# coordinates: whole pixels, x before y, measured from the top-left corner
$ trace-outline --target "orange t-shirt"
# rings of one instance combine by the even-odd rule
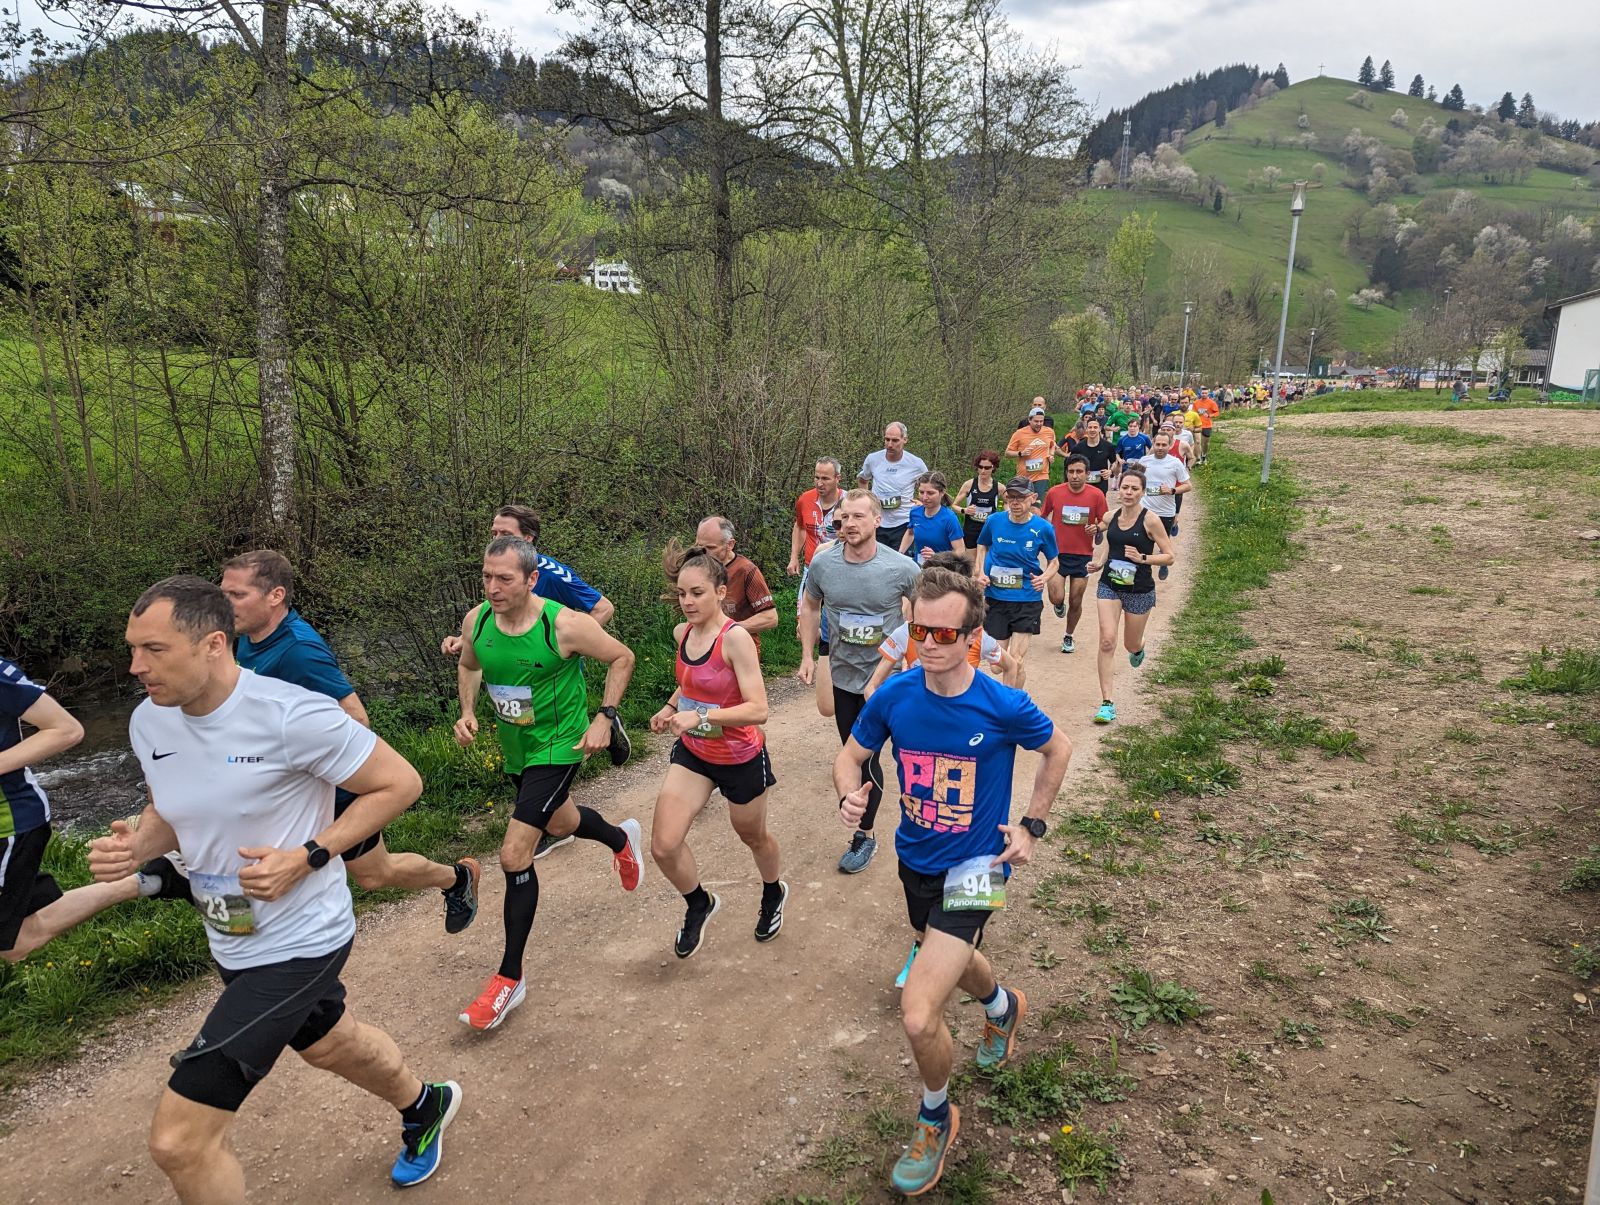
[[[1017,472],[1034,481],[1047,480],[1050,473],[1050,460],[1056,445],[1056,437],[1052,427],[1045,425],[1036,433],[1028,425],[1016,431],[1007,446],[1006,455],[1017,458]]]
[[[1206,431],[1211,430],[1213,419],[1221,412],[1215,401],[1210,398],[1202,398],[1194,404],[1201,416],[1201,430]]]

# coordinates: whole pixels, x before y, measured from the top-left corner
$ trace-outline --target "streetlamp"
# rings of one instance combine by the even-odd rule
[[[1314,344],[1317,333],[1317,327],[1310,328],[1308,344],[1308,363],[1306,375],[1308,379],[1313,375],[1314,367]]]
[[[1194,301],[1185,301],[1183,310],[1185,321],[1180,366],[1180,390],[1186,383],[1186,355],[1187,341],[1189,332],[1190,318],[1196,308]]]
[[[1283,351],[1299,221],[1304,211],[1307,181],[1295,181],[1295,190],[1291,205],[1292,224],[1285,284],[1276,355],[1276,369],[1272,393],[1269,403],[1269,418],[1266,434],[1260,483],[1265,485],[1269,482],[1276,412],[1283,371]]]

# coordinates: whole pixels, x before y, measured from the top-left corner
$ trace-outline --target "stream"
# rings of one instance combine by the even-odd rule
[[[128,719],[144,692],[135,683],[132,692],[68,704],[68,708],[85,728],[84,740],[73,748],[32,768],[49,798],[53,824],[57,831],[72,831],[83,837],[107,826],[111,820],[137,813],[145,804],[144,780],[141,768],[128,743]]]

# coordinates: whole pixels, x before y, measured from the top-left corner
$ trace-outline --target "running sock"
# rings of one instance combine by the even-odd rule
[[[711,906],[711,898],[702,885],[698,884],[693,890],[683,896],[689,909],[693,911],[701,912],[708,911]]]
[[[618,827],[609,823],[597,812],[590,807],[578,806],[579,822],[575,831],[577,837],[587,840],[596,841],[605,845],[615,854],[623,851],[627,844],[626,834]]]
[[[400,1110],[403,1122],[416,1123],[423,1121],[426,1115],[426,1110],[430,1105],[433,1091],[431,1085],[424,1082],[418,1098],[409,1106]]]
[[[470,880],[470,873],[462,863],[456,863],[453,868],[455,872],[455,881],[451,888],[444,889],[444,894],[460,893],[466,888]]]
[[[1102,700],[1102,706],[1108,705],[1112,705],[1112,699],[1106,698]]]
[[[780,879],[769,882],[763,881],[762,905],[767,906],[776,905],[782,897],[782,884]]]
[[[1008,996],[1002,986],[997,982],[993,995],[981,1002],[986,1014],[990,1020],[995,1021],[1003,1020],[1009,1011],[1010,1004]]]
[[[949,1119],[948,1086],[948,1082],[937,1089],[930,1089],[925,1086],[923,1090],[923,1101],[920,1114],[924,1120],[942,1125]]]
[[[539,884],[535,868],[531,864],[522,871],[506,871],[507,884],[503,910],[506,946],[499,974],[509,979],[521,980],[525,947],[534,921],[539,895]]]

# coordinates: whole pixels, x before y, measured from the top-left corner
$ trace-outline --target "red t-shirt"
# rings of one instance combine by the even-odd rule
[[[838,504],[842,500],[843,492],[839,492],[832,508],[824,509],[819,503],[817,490],[813,488],[800,495],[795,504],[794,516],[803,533],[804,542],[802,563],[809,566],[819,544],[837,538],[837,533],[833,523]]]
[[[1060,554],[1091,555],[1093,551],[1093,542],[1088,525],[1098,522],[1107,512],[1108,507],[1104,493],[1094,485],[1086,485],[1081,492],[1075,494],[1065,482],[1051,488],[1045,495],[1041,516],[1053,523]]]

